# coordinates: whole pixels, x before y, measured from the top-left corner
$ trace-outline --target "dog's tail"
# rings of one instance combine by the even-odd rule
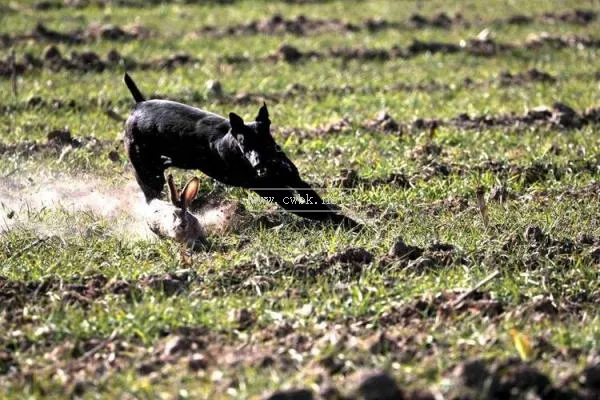
[[[126,72],[124,76],[124,81],[132,95],[137,104],[138,103],[145,101],[145,99],[132,79]]]

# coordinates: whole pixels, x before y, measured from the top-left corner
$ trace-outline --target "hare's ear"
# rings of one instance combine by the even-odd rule
[[[200,183],[199,178],[195,177],[188,181],[183,190],[181,196],[181,202],[184,209],[187,209],[190,204],[197,194],[199,190]]]
[[[176,187],[173,178],[171,174],[170,173],[167,177],[167,182],[169,198],[173,205],[178,206],[180,206],[180,200],[177,188]]]

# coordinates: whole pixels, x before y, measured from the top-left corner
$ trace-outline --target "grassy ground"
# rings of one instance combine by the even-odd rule
[[[529,36],[543,32],[600,39],[599,17],[584,25],[542,15],[583,8],[600,13],[597,1],[491,1],[449,2],[433,0],[311,3],[239,1],[229,5],[170,2],[142,7],[137,3],[36,10],[36,1],[10,3],[1,14],[0,34],[23,35],[40,23],[64,33],[93,23],[140,24],[150,29],[149,39],[125,41],[96,40],[80,44],[56,43],[62,53],[93,50],[104,57],[112,48],[141,62],[184,51],[201,61],[169,70],[152,69],[132,73],[143,92],[178,99],[224,115],[233,110],[249,120],[267,98],[275,137],[308,180],[321,187],[346,186],[345,190],[331,190],[346,211],[366,223],[367,229],[356,233],[305,222],[291,215],[267,214],[275,223],[263,224],[270,206],[242,189],[227,189],[226,194],[259,211],[253,222],[238,231],[211,237],[212,248],[195,254],[193,266],[180,265],[176,245],[139,235],[140,218],[130,207],[142,203],[119,137],[132,100],[121,81],[123,66],[96,72],[30,70],[17,77],[18,93],[14,95],[10,78],[0,78],[0,389],[3,398],[83,396],[109,398],[260,398],[267,391],[304,387],[317,393],[329,387],[357,397],[366,383],[360,371],[385,370],[412,397],[421,389],[446,397],[501,398],[515,388],[514,398],[534,391],[540,396],[592,396],[598,385],[600,327],[598,269],[600,265],[600,140],[592,109],[600,107],[599,46],[522,48]],[[430,17],[440,12],[462,14],[467,23],[455,23],[449,28],[408,26],[374,32],[321,32],[305,35],[189,35],[208,25],[235,25],[274,15],[339,18],[359,24],[372,17],[405,24],[414,13]],[[458,44],[489,28],[495,41],[522,46],[486,57],[467,53],[419,55],[382,61],[344,61],[331,57],[294,63],[265,61],[283,42],[304,50],[407,47],[414,39]],[[18,58],[27,52],[39,58],[50,42],[32,38],[13,43]],[[48,143],[48,133],[66,128],[83,146]],[[502,80],[503,72],[518,74],[536,68],[555,79]],[[562,123],[554,101],[572,106],[582,123]],[[468,126],[455,117],[464,113],[504,121]],[[388,131],[377,124],[376,116],[386,110],[399,126]],[[550,109],[541,121],[519,119],[541,105]],[[226,95],[217,97],[205,88],[210,79],[220,80]],[[245,55],[252,62],[230,65],[220,61],[224,55]],[[495,271],[500,273],[463,300],[459,297]],[[530,23],[512,25],[506,21],[518,14],[532,16]],[[416,119],[440,123],[433,136]],[[203,176],[203,192],[213,190],[215,183]],[[344,118],[349,121],[341,130],[326,128]],[[477,189],[483,189],[484,213],[478,205]],[[0,60],[9,57],[10,46],[0,47]],[[413,248],[389,252],[400,241]],[[107,212],[112,192],[117,212]],[[357,173],[353,182],[344,169]],[[41,206],[40,197],[52,198]]]

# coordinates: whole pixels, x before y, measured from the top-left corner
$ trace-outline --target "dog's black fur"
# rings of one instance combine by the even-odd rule
[[[216,114],[180,103],[166,100],[146,100],[128,74],[123,79],[137,103],[125,124],[125,144],[128,155],[135,170],[136,179],[148,202],[160,196],[165,183],[164,170],[169,167],[200,170],[212,178],[229,185],[251,189],[261,196],[273,198],[284,209],[309,219],[335,222],[356,227],[356,222],[329,207],[321,198],[300,176],[296,167],[276,143],[270,133],[270,122],[266,103],[261,107],[254,122],[246,124],[241,117],[231,112],[228,120]],[[305,199],[310,199],[312,203],[286,204],[284,198],[294,197],[294,190]]]

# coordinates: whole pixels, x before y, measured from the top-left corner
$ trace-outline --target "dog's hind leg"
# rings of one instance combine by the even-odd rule
[[[142,156],[138,148],[134,144],[127,147],[128,155],[135,172],[135,177],[144,195],[147,202],[157,198],[161,198],[162,191],[166,182],[164,175],[164,173],[166,166],[163,160],[158,156],[154,157],[148,155]]]

